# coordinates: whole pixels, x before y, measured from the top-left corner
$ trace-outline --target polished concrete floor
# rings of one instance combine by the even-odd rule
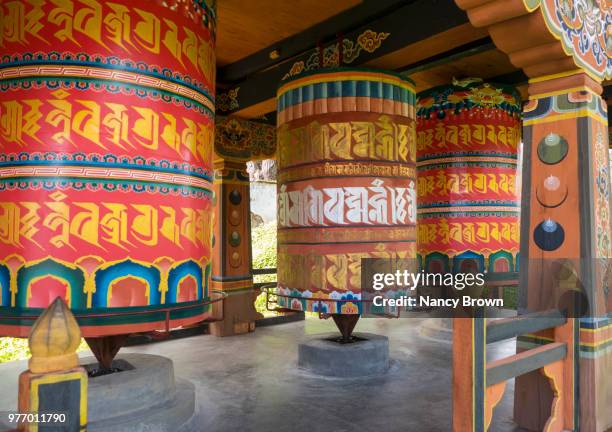
[[[355,330],[389,336],[392,367],[389,373],[381,377],[350,379],[331,379],[309,375],[296,369],[297,343],[312,334],[336,331],[333,322],[309,318],[304,321],[260,328],[253,334],[221,339],[206,335],[126,348],[121,352],[137,352],[164,355],[174,360],[175,374],[196,384],[199,405],[203,414],[202,432],[257,432],[289,431],[293,432],[338,431],[380,432],[401,431],[430,432],[451,430],[451,344],[422,337],[418,331],[424,319],[405,318],[397,320],[361,319]],[[27,367],[25,361],[0,365],[0,411],[15,410],[18,373]],[[509,384],[504,398],[496,410],[491,431],[502,432],[518,431],[511,422],[513,382]],[[514,341],[489,345],[488,357],[494,358],[513,354]]]

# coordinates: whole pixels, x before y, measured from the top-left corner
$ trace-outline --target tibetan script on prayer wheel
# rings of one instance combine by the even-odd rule
[[[513,88],[483,83],[479,80],[471,80],[463,83],[433,88],[418,95],[417,110],[418,234],[418,258],[422,268],[428,272],[471,272],[510,273],[518,271],[519,233],[519,208],[517,184],[517,150],[521,139],[520,126],[521,99]]]
[[[0,335],[26,336],[35,318],[59,295],[73,311],[86,338],[176,327],[201,321],[207,316],[212,227],[212,149],[214,132],[215,44],[215,10],[206,1],[154,1],[59,0],[1,2],[0,133]]]
[[[363,312],[361,298],[361,260],[365,258],[414,259],[416,252],[416,180],[415,99],[414,86],[409,80],[389,73],[361,70],[330,70],[300,77],[284,83],[278,91],[278,277],[279,305],[286,308],[334,314],[359,314]]]

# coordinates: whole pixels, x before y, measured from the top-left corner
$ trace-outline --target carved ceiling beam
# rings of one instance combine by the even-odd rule
[[[598,82],[612,77],[612,40],[605,26],[609,24],[612,13],[605,0],[600,1],[604,4],[601,8],[597,1],[579,0],[572,4],[563,2],[561,6],[554,0],[455,0],[456,4],[467,13],[471,23],[476,27],[486,27],[496,46],[508,55],[510,60],[515,66],[520,68],[531,78],[550,75],[575,73],[576,70],[582,70]]]

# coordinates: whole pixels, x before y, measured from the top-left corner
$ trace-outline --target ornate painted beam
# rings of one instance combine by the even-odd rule
[[[383,1],[367,0],[358,5],[340,13],[297,34],[277,42],[243,59],[219,68],[217,78],[220,83],[229,84],[241,81],[253,74],[277,65],[315,47],[320,43],[333,40],[340,34],[345,34],[378,18],[390,13],[408,2],[404,0],[387,0]]]
[[[346,33],[343,39],[341,50],[337,41],[333,41],[322,46],[323,55],[321,56],[318,48],[314,47],[293,59],[273,67],[229,88],[219,89],[216,108],[219,114],[227,115],[241,111],[251,106],[271,100],[275,97],[277,87],[284,79],[308,71],[317,69],[322,66],[327,68],[342,65],[358,66],[407,46],[468,22],[467,16],[452,2],[445,0],[413,0],[400,8],[353,31]],[[270,112],[274,107],[273,101],[270,105]],[[342,51],[342,61],[338,60]],[[418,20],[412,19],[419,16]]]
[[[215,123],[216,128],[215,143],[215,154],[220,157],[227,159],[239,159],[245,161],[263,159],[274,159],[276,151],[276,126],[265,123],[247,120],[234,117],[229,117],[217,116]]]
[[[582,70],[592,78],[599,81],[612,78],[612,59],[606,54],[609,49],[605,16],[611,13],[606,1],[596,0],[579,0],[572,3],[564,2],[562,6],[556,0],[455,0],[458,6],[467,11],[470,22],[476,27],[486,27],[497,47],[507,53],[512,63],[523,70],[530,77],[539,77],[566,71]],[[604,5],[599,7],[600,1]]]
[[[432,56],[417,62],[405,66],[396,70],[398,72],[408,76],[412,74],[430,69],[439,66],[451,63],[459,59],[496,49],[490,37],[486,37],[454,48]]]
[[[489,50],[496,49],[490,38],[484,38],[473,43],[467,44],[445,52],[439,55],[432,56],[425,60],[400,68],[396,71],[405,75],[409,75],[416,72],[425,71],[437,66],[450,63],[455,60]],[[515,71],[492,77],[487,77],[487,81],[495,83],[519,86],[527,84],[528,78],[522,70],[515,70]],[[276,116],[276,111],[272,111],[264,115],[261,121],[270,124],[275,124]],[[612,96],[612,85],[609,92]]]

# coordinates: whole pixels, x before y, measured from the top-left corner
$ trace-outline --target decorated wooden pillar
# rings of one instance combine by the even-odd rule
[[[93,351],[104,367],[109,367],[112,358],[128,333],[170,329],[203,321],[209,313],[209,290],[212,226],[212,153],[214,130],[215,54],[215,1],[141,1],[0,1],[0,15],[6,30],[1,39],[0,116],[0,335],[27,336],[34,319],[58,296],[67,301]]]
[[[29,361],[29,370],[19,376],[18,413],[39,415],[42,422],[24,422],[19,425],[19,431],[56,430],[70,432],[85,431],[87,424],[87,392],[88,376],[86,370],[80,366],[76,352],[81,342],[81,333],[78,325],[70,310],[61,298],[57,297],[39,317],[32,327],[29,339],[29,345],[32,355]]]
[[[331,314],[345,340],[349,338],[360,314],[364,312],[362,298],[361,263],[363,258],[414,259],[416,250],[415,119],[415,96],[412,82],[395,74],[378,71],[342,69],[325,71],[288,80],[279,89],[277,96],[278,111],[278,304],[285,308]]]
[[[612,124],[610,120],[610,116],[612,115],[610,104],[611,100],[609,98],[608,101],[608,108],[607,106],[608,112],[608,136],[610,147],[611,150],[612,148]]]
[[[222,304],[223,310],[214,312],[217,317],[222,312],[223,321],[211,323],[211,333],[218,336],[226,336],[254,331],[257,316],[254,306],[255,294],[253,290],[253,278],[251,270],[251,243],[249,178],[244,161],[233,161],[220,159],[214,162],[215,177],[214,188],[216,199],[213,241],[213,256],[212,283],[213,289],[224,292],[227,296]]]
[[[452,416],[453,432],[485,432],[488,428],[485,411],[486,405],[486,318],[456,318],[452,320],[453,336],[453,364],[452,385],[453,409]]]
[[[521,307],[530,310],[567,309],[571,316],[580,318],[579,347],[579,380],[581,430],[604,431],[611,424],[609,387],[612,370],[611,355],[605,345],[610,337],[610,324],[607,315],[610,310],[609,281],[610,232],[608,130],[606,106],[601,97],[602,86],[583,72],[576,71],[571,73],[532,79],[529,86],[530,99],[524,109],[524,129],[525,151],[522,235],[527,238],[522,245],[523,252],[521,286],[539,288],[522,290]],[[516,380],[515,415],[520,425],[533,430],[543,426],[550,413],[543,408],[552,395],[542,401],[542,395],[551,394],[545,387],[548,381],[535,374],[529,374]],[[556,269],[560,261],[578,275],[578,284],[570,291],[560,288]],[[519,351],[547,342],[550,335],[541,333],[519,339]]]
[[[214,289],[222,291],[226,296],[221,310],[221,305],[215,307],[215,316],[224,320],[211,324],[211,333],[221,337],[250,332],[255,329],[255,321],[260,315],[254,310],[254,302],[258,293],[253,288],[250,213],[250,184],[246,166],[248,160],[274,156],[276,146],[274,127],[269,125],[235,118],[219,118],[216,123],[215,157],[214,161],[215,221],[214,226],[213,249],[212,285]]]
[[[521,218],[520,311],[556,308],[569,311],[571,319],[577,319],[575,339],[577,379],[572,397],[579,400],[575,405],[580,432],[603,432],[612,428],[611,394],[609,390],[612,384],[612,352],[609,347],[612,325],[609,318],[612,307],[609,276],[610,242],[610,187],[606,106],[601,97],[601,81],[612,78],[612,53],[610,49],[610,24],[612,13],[609,2],[602,0],[564,2],[549,0],[509,0],[504,2],[484,0],[455,0],[466,12],[475,27],[486,27],[497,47],[508,54],[510,61],[530,76],[529,101],[524,108],[523,129],[524,148],[522,208]],[[530,430],[542,430],[548,419],[554,395],[544,378],[530,374],[516,380],[515,399],[515,417],[520,426]],[[551,334],[539,333],[519,340],[518,351],[550,341]],[[564,289],[559,277],[561,268],[568,268],[578,276],[572,290]]]

